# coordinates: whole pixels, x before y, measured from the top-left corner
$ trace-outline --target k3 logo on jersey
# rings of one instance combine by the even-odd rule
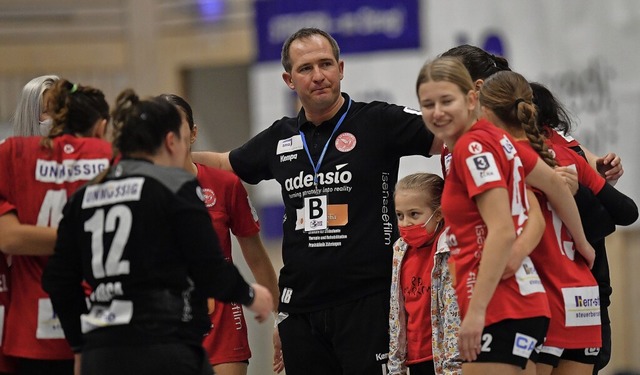
[[[501,178],[498,168],[493,155],[489,152],[485,152],[479,154],[470,156],[466,160],[467,167],[472,176],[476,186],[480,186],[489,182],[499,181]]]

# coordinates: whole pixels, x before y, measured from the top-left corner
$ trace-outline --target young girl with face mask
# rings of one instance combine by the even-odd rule
[[[432,273],[442,275],[442,266],[448,272],[446,259],[441,261],[443,250],[444,241],[438,240],[444,229],[444,222],[440,207],[440,201],[444,185],[443,179],[436,175],[427,173],[415,173],[398,180],[394,197],[400,237],[393,246],[393,260],[390,309],[390,333],[389,374],[406,374],[408,367],[413,375],[441,373],[442,365],[438,366],[440,370],[436,372],[434,364],[435,353],[432,349],[432,328],[430,322],[434,315],[440,318],[439,314],[432,314]],[[444,284],[449,285],[451,299],[455,301],[455,293],[450,282],[433,282],[440,287]],[[439,343],[433,339],[433,347]],[[434,268],[434,263],[438,265],[439,271]]]

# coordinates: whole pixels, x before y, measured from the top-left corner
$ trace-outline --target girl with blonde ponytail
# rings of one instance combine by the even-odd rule
[[[546,339],[536,360],[536,374],[577,374],[588,375],[592,373],[597,353],[602,345],[600,333],[600,309],[597,303],[586,307],[577,300],[599,301],[598,284],[591,273],[589,262],[577,252],[569,230],[557,217],[556,213],[543,192],[536,190],[536,197],[540,203],[546,223],[545,231],[539,243],[530,255],[549,298],[551,317]],[[533,97],[530,85],[522,75],[514,72],[499,72],[487,79],[480,91],[480,103],[485,114],[492,122],[512,135],[521,146],[533,148],[551,168],[572,159],[572,165],[580,170],[581,182],[598,192],[606,183],[586,162],[568,149],[556,146],[551,150],[537,127],[537,111],[532,101]]]

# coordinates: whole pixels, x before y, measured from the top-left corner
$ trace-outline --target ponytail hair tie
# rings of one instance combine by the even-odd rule
[[[497,57],[493,54],[489,54],[489,59],[492,64],[494,68],[497,68],[497,64],[495,58]]]
[[[70,88],[70,93],[72,94],[76,92],[78,88],[78,85],[77,84],[73,84],[71,90]]]
[[[515,100],[514,106],[516,110],[517,110],[519,103],[524,102],[525,102],[525,100],[521,98],[519,98]]]

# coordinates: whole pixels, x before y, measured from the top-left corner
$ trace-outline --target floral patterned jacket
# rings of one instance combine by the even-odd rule
[[[407,351],[406,324],[407,320],[406,313],[404,306],[404,298],[400,284],[400,277],[402,261],[409,246],[401,237],[393,244],[393,255],[389,320],[389,328],[390,338],[388,362],[389,375],[406,375],[407,369],[405,362]]]
[[[431,304],[432,343],[435,369],[436,374],[462,375],[460,356],[458,349],[457,337],[460,324],[458,304],[448,265],[449,251],[446,241],[447,228],[439,235],[435,257],[435,264],[432,273]],[[393,245],[393,256],[389,324],[390,339],[388,363],[389,375],[407,375],[406,357],[407,351],[406,325],[407,319],[404,307],[404,298],[401,290],[400,281],[401,268],[404,255],[410,246],[400,237]]]
[[[432,345],[434,365],[436,374],[457,375],[462,375],[462,364],[458,347],[458,333],[461,322],[455,289],[448,264],[450,254],[446,239],[448,232],[447,227],[439,237],[435,257],[434,267],[432,273],[431,305]]]

